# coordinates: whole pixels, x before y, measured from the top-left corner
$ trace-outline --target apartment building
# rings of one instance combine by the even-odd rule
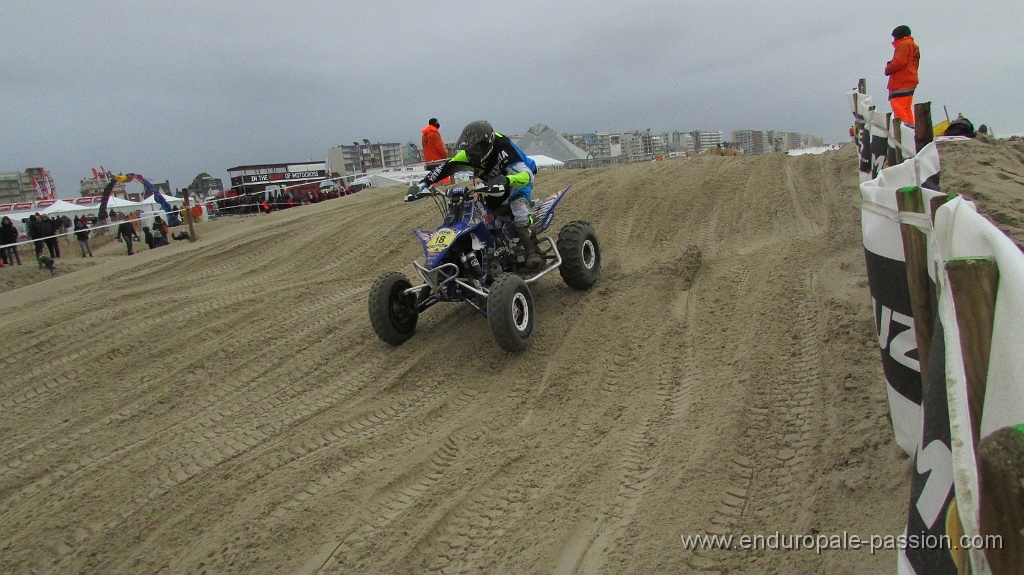
[[[40,167],[29,168],[22,172],[16,171],[0,172],[0,203],[23,202],[56,197],[56,189],[46,170]]]
[[[803,147],[823,145],[823,140],[813,136],[792,132],[745,130],[739,130],[732,133],[733,143],[747,154],[755,155],[773,152],[784,152]]]
[[[767,153],[772,151],[772,137],[770,132],[754,130],[739,130],[732,132],[732,142],[737,147],[745,154],[750,155],[758,155]]]
[[[677,151],[692,153],[696,152],[694,135],[690,132],[672,131],[664,134],[664,139],[668,152]]]
[[[712,148],[717,147],[724,143],[723,133],[720,131],[713,131],[697,130],[692,132],[694,141],[694,152],[700,153]]]
[[[0,172],[0,203],[9,203],[31,201],[36,199],[35,193],[24,172],[15,171],[11,172]]]
[[[571,143],[594,157],[612,157],[621,154],[621,146],[615,151],[619,153],[613,153],[612,144],[613,135],[608,133],[594,132],[589,133],[577,134],[562,134],[563,137]],[[616,144],[618,139],[616,134]]]
[[[341,145],[331,148],[328,153],[327,161],[329,172],[343,176],[359,174],[381,169],[402,167],[408,163],[410,155],[401,143],[372,143],[364,139],[362,143],[355,142],[351,145]]]

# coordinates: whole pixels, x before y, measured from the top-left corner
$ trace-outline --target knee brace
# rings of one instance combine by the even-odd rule
[[[512,200],[510,205],[513,216],[514,222],[517,227],[528,227],[532,224],[532,220],[530,208],[530,202],[527,198],[519,197]]]

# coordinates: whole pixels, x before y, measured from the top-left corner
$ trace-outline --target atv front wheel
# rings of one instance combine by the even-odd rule
[[[562,264],[559,268],[560,275],[565,283],[572,288],[579,290],[589,289],[597,280],[600,274],[601,264],[601,252],[599,242],[593,229],[588,223],[581,221],[571,221],[560,230],[557,240],[557,248],[562,260]]]
[[[388,272],[379,276],[371,288],[368,300],[370,321],[378,337],[385,342],[394,345],[401,345],[413,335],[419,315],[414,309],[415,296],[402,294],[407,289],[412,287],[407,277],[399,272]]]
[[[489,325],[495,339],[501,348],[509,352],[517,352],[525,349],[531,336],[535,317],[534,303],[529,288],[523,279],[515,274],[507,273],[501,275],[491,286],[487,300],[487,313]]]

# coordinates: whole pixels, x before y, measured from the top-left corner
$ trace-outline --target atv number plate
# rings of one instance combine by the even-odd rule
[[[442,252],[448,248],[456,235],[456,230],[449,228],[441,228],[433,234],[427,243],[427,252],[436,253]]]

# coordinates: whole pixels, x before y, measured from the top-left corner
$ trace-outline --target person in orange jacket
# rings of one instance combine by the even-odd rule
[[[425,168],[428,172],[448,158],[448,153],[439,132],[440,124],[436,118],[432,118],[428,121],[428,125],[422,130],[422,146]],[[451,178],[445,178],[441,183],[449,183]]]
[[[436,118],[431,118],[426,126],[422,131],[422,142],[423,158],[428,170],[432,169],[435,164],[448,158],[448,154],[439,131],[440,124]]]
[[[915,89],[919,82],[918,72],[920,60],[920,49],[912,37],[910,27],[901,24],[892,31],[894,54],[892,58],[885,67],[885,75],[889,77],[888,82],[889,98],[893,113],[899,120],[911,125],[915,124],[913,109],[913,97]]]

